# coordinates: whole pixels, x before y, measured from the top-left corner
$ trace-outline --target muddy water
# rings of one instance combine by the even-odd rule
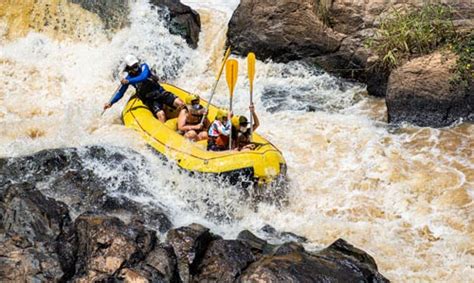
[[[69,13],[80,16],[63,30],[46,28],[39,18],[31,19],[23,7],[0,3],[0,156],[17,156],[48,148],[94,144],[117,145],[132,148],[145,155],[153,170],[141,173],[148,190],[167,207],[176,225],[199,222],[230,238],[243,228],[256,231],[266,223],[279,229],[303,235],[311,241],[307,248],[320,248],[340,237],[367,251],[374,256],[383,274],[393,281],[439,281],[462,282],[473,281],[474,243],[473,217],[474,173],[474,126],[465,124],[443,129],[416,128],[408,125],[395,129],[385,124],[386,109],[383,100],[367,97],[362,86],[341,81],[325,73],[297,63],[284,65],[270,62],[257,62],[257,75],[255,85],[255,99],[262,126],[257,130],[284,151],[290,180],[289,205],[281,209],[262,203],[257,213],[239,200],[234,188],[221,188],[206,180],[193,180],[178,173],[173,166],[163,164],[136,134],[121,125],[120,114],[125,98],[100,118],[101,107],[117,86],[117,74],[120,69],[120,59],[129,52],[134,52],[155,67],[161,76],[181,87],[208,97],[224,48],[227,22],[238,1],[186,1],[200,12],[203,28],[197,50],[189,49],[181,38],[170,35],[145,1],[132,2],[131,27],[118,31],[109,41],[96,17],[76,7]],[[248,83],[245,76],[245,59],[239,59],[241,72],[235,96],[236,112],[245,113],[248,103]],[[215,102],[227,106],[228,99],[225,81],[220,82]],[[38,14],[48,14],[51,18],[61,20],[60,14],[46,13],[46,6],[34,6]],[[229,221],[219,221],[209,215],[228,215]],[[68,4],[48,1],[67,11]],[[135,196],[139,200],[150,202],[150,198]],[[102,164],[91,164],[99,172]],[[109,175],[122,172],[102,172]]]

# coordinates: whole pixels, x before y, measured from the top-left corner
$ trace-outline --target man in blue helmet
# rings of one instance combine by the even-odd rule
[[[166,122],[166,116],[164,110],[164,104],[165,104],[171,107],[183,107],[184,105],[183,101],[170,92],[164,90],[164,88],[159,84],[157,76],[152,73],[146,63],[140,64],[139,60],[133,55],[127,55],[125,59],[126,66],[124,71],[128,74],[125,78],[120,81],[122,85],[110,102],[104,105],[104,110],[109,108],[121,99],[130,85],[134,86],[136,90],[136,94],[142,101],[154,114],[161,122]]]

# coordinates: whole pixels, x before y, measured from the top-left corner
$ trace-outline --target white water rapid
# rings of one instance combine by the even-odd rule
[[[171,35],[145,0],[132,2],[130,17],[131,26],[110,35],[105,32],[97,16],[62,1],[39,1],[34,8],[40,14],[46,2],[53,2],[63,9],[62,28],[40,29],[37,17],[22,25],[20,19],[28,18],[26,8],[8,1],[0,4],[0,157],[19,156],[50,148],[80,146],[97,144],[132,148],[145,156],[152,173],[145,170],[139,173],[144,184],[153,197],[131,197],[146,202],[159,200],[168,210],[176,226],[197,222],[226,237],[235,237],[240,230],[247,229],[257,233],[264,224],[269,224],[282,231],[289,231],[307,237],[309,249],[323,248],[340,237],[373,255],[382,274],[394,281],[474,282],[474,154],[474,126],[464,124],[442,129],[419,128],[408,125],[395,130],[386,124],[384,101],[366,96],[364,86],[344,82],[332,76],[297,63],[284,64],[257,62],[257,75],[255,83],[255,99],[262,126],[257,130],[283,152],[287,162],[290,185],[288,206],[281,208],[262,203],[256,212],[237,197],[236,188],[222,188],[206,180],[195,180],[163,162],[151,152],[138,134],[122,125],[120,117],[126,97],[101,117],[102,106],[110,97],[118,85],[117,75],[123,55],[133,52],[156,68],[161,76],[179,87],[208,97],[224,48],[227,24],[239,1],[209,0],[182,0],[200,13],[202,25],[198,49],[190,49],[182,38]],[[241,70],[235,96],[235,113],[248,113],[248,87],[245,58],[238,58]],[[214,103],[227,106],[228,98],[225,80],[221,80]],[[102,163],[89,165],[104,175],[119,175],[124,172],[106,170]],[[219,221],[211,214],[228,215],[229,221]]]

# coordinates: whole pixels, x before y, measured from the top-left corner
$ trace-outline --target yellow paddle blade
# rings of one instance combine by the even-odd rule
[[[238,72],[238,62],[234,59],[229,59],[226,64],[226,78],[230,93],[230,96],[233,96],[233,94],[235,86],[237,80]]]
[[[249,52],[247,57],[248,71],[248,76],[251,88],[253,87],[253,83],[255,75],[255,62],[256,60],[255,55],[253,52]]]
[[[222,62],[221,66],[217,75],[217,76],[216,80],[219,81],[221,75],[224,67],[225,63],[230,55],[231,50],[229,46],[226,51],[223,59]]]

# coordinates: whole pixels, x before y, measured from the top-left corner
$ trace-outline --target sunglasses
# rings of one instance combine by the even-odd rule
[[[125,69],[127,71],[135,71],[135,72],[139,70],[140,67],[138,63],[136,64],[135,64],[129,67],[128,65]]]

